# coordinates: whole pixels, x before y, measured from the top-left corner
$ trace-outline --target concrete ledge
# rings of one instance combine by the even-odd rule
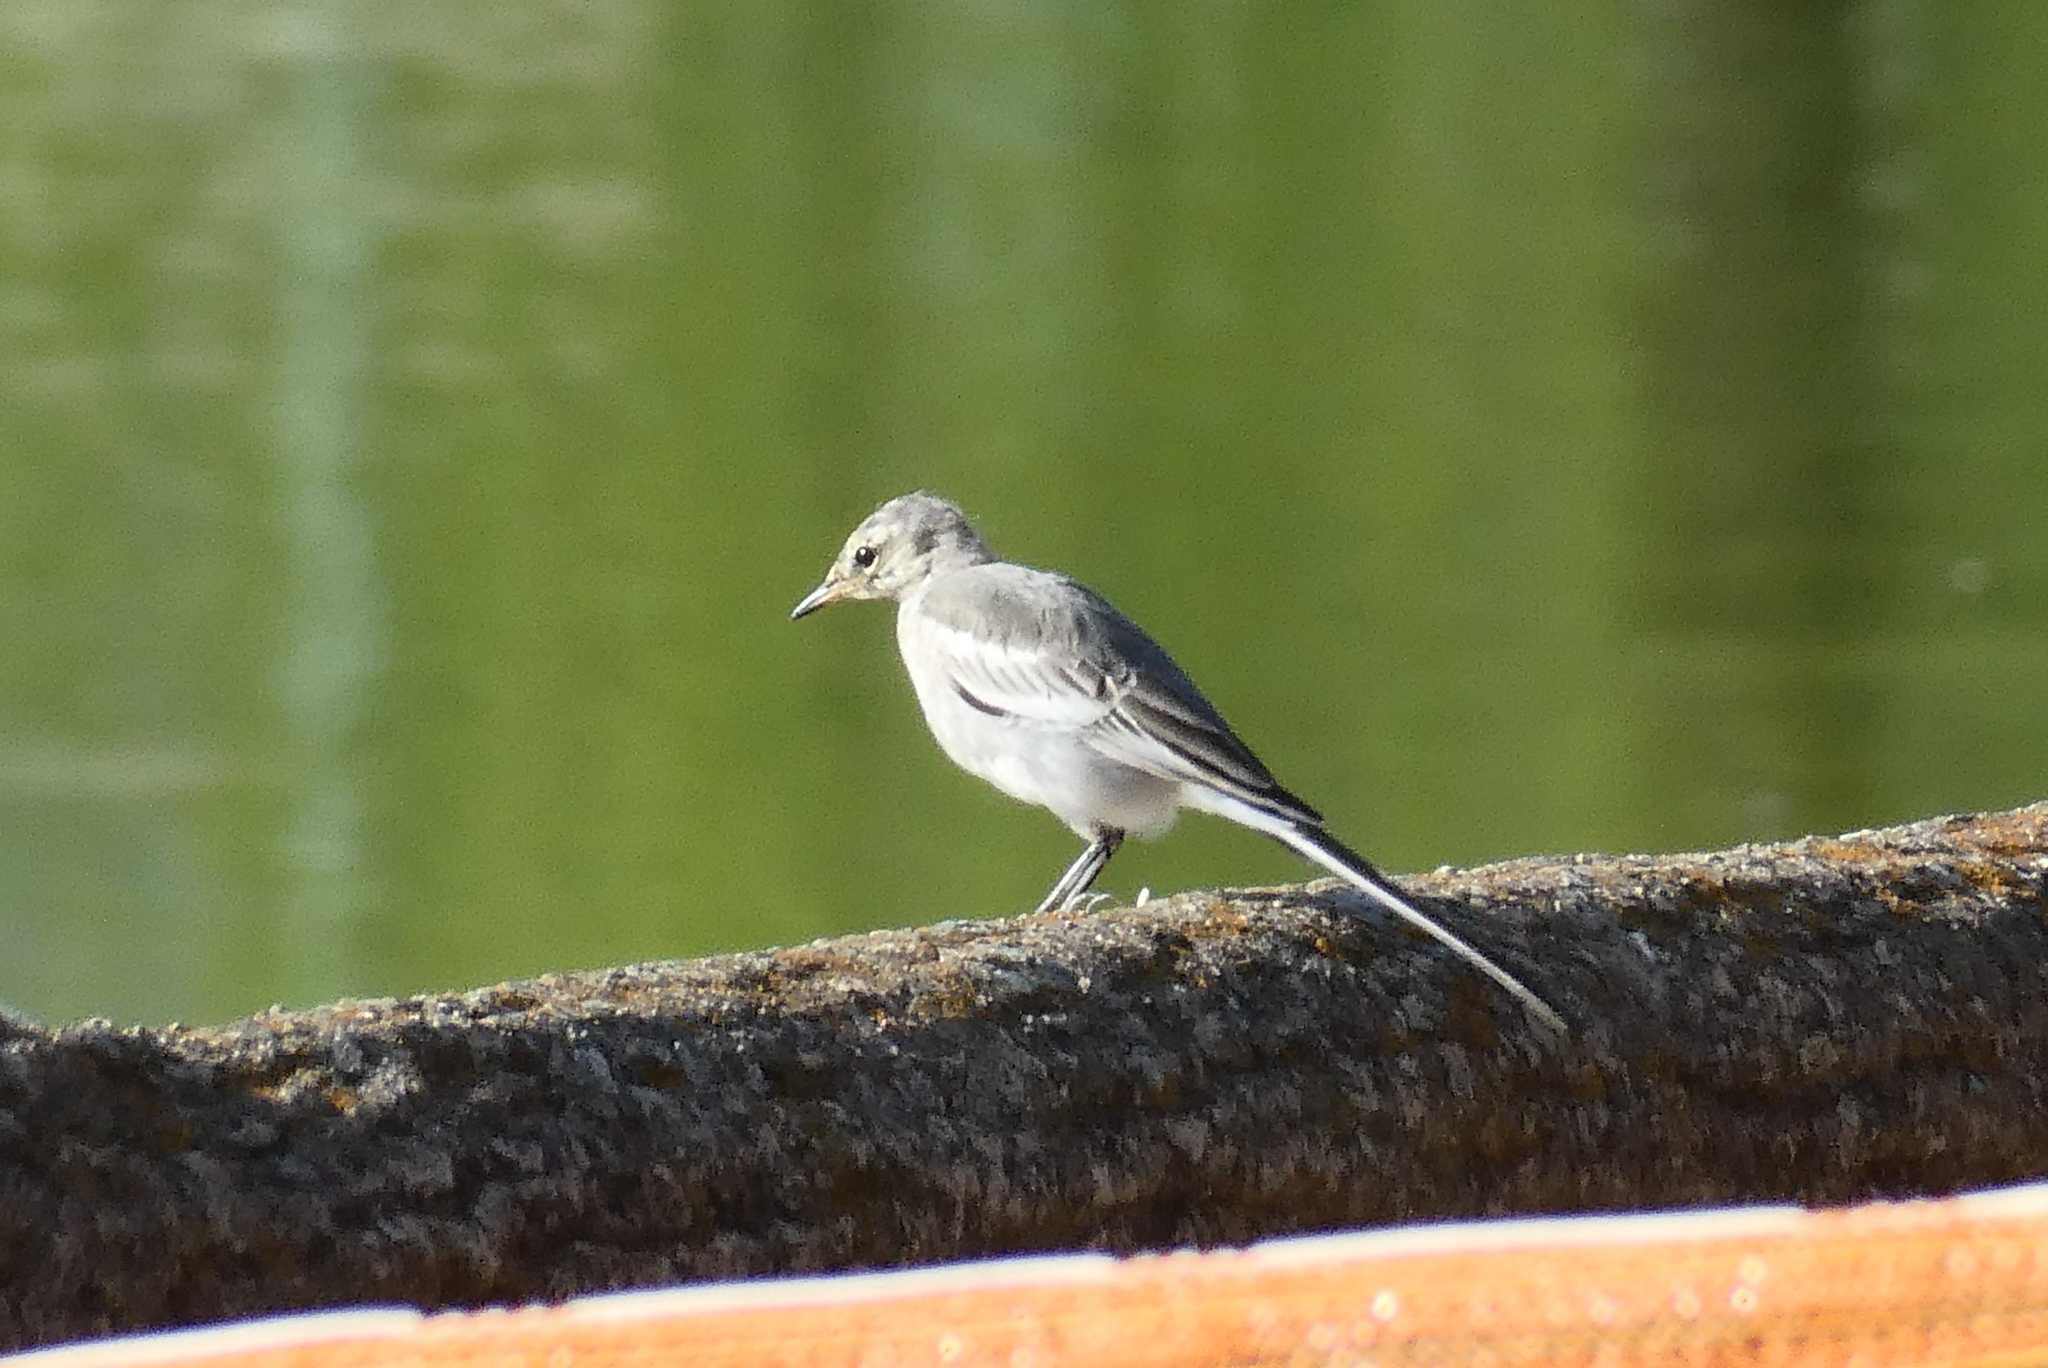
[[[469,993],[266,1015],[216,1030],[0,1027],[0,1348],[302,1308],[388,1302],[432,1308],[553,1299],[603,1289],[1075,1248],[1119,1250],[1230,1243],[1290,1232],[1466,1216],[1936,1193],[2036,1176],[2048,1147],[2048,803],[2011,812],[1705,855],[1534,860],[1407,880],[1408,886],[1555,1004],[1575,1028],[1558,1040],[1432,943],[1390,925],[1332,886],[1186,895],[1134,909],[890,932],[775,952],[548,978]]]

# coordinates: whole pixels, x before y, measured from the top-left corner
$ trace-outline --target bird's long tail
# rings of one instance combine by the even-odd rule
[[[1519,1000],[1537,1018],[1561,1033],[1567,1029],[1564,1021],[1548,1004],[1495,962],[1416,907],[1374,865],[1318,826],[1289,825],[1279,828],[1265,827],[1268,833],[1303,856],[1356,886],[1369,897],[1448,947]]]

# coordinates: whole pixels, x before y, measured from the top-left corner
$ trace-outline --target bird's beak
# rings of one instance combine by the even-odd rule
[[[801,599],[790,612],[790,619],[794,621],[836,600],[842,592],[842,586],[829,577]]]

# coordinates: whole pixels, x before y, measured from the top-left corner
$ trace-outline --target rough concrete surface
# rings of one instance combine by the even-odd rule
[[[2042,1175],[2048,1153],[2048,802],[2013,811],[1707,854],[1536,859],[1409,878],[1405,885],[1558,1007],[1573,1031],[1554,1037],[1441,947],[1368,910],[1341,885],[1193,893],[1129,908],[883,932],[770,952],[553,976],[478,991],[266,1014],[217,1029],[42,1028],[0,1018],[0,1348],[295,1308],[373,1301],[449,1307],[743,1274],[870,1267],[1028,1250],[1217,1244],[1294,1231],[1475,1215],[1921,1194]]]

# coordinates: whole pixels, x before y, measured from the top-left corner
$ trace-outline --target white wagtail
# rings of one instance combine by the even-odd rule
[[[1038,911],[1069,907],[1089,888],[1128,834],[1149,838],[1165,832],[1183,806],[1213,813],[1268,835],[1337,875],[1449,947],[1560,1031],[1564,1023],[1549,1006],[1497,964],[1412,905],[1382,872],[1331,835],[1321,814],[1281,786],[1161,646],[1101,596],[1063,575],[1002,561],[990,551],[954,503],[921,491],[884,502],[853,531],[821,583],[793,608],[792,620],[841,599],[895,599],[899,648],[929,727],[950,759],[1018,800],[1046,807],[1089,843],[1048,892]]]

